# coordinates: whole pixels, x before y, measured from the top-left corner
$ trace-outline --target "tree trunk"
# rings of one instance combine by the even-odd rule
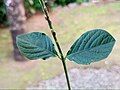
[[[10,31],[13,42],[13,46],[14,50],[13,53],[14,51],[14,59],[17,61],[24,61],[25,60],[20,53],[16,44],[16,36],[20,34],[24,33],[24,24],[26,19],[25,14],[23,2],[23,0],[4,0],[6,5],[8,19],[10,22]]]

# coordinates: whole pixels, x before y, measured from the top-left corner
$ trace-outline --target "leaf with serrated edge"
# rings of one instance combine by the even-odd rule
[[[31,60],[33,60],[41,58],[45,60],[46,59],[50,57],[54,57],[58,54],[57,53],[51,40],[48,36],[43,33],[37,32],[33,32],[31,33],[19,35],[17,36],[16,41],[18,47],[21,53],[22,54],[27,58]]]
[[[90,64],[90,63],[99,61],[108,57],[109,53],[110,54],[115,43],[115,39],[106,31],[101,29],[96,29],[89,31],[85,33],[73,44],[71,48],[68,52],[66,58],[79,64]]]

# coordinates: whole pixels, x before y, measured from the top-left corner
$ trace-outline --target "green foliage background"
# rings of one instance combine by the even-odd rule
[[[35,13],[40,11],[41,13],[42,9],[42,8],[40,4],[39,5],[39,0],[24,0],[24,4],[26,12],[26,16],[28,17],[34,14],[35,14]],[[59,5],[64,6],[70,4],[68,3],[72,3],[75,2],[79,4],[83,2],[90,1],[88,0],[47,0],[47,2],[50,7],[48,8],[51,8]],[[3,0],[0,0],[0,25],[8,25],[9,24],[7,20],[6,13],[5,5],[4,4]]]
[[[34,14],[36,10],[37,11],[41,11],[42,9],[41,5],[39,4],[39,0],[25,0],[24,2],[25,10],[26,8],[26,13],[29,13]]]
[[[77,1],[75,0],[56,0],[55,2],[56,4],[64,6],[69,4],[70,3]]]
[[[2,24],[6,25],[9,23],[7,23],[6,10],[3,0],[0,0],[0,24],[4,25]]]

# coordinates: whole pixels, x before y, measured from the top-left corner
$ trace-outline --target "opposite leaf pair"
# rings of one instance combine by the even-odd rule
[[[90,64],[92,62],[100,61],[100,60],[105,58],[109,55],[112,50],[113,47],[115,43],[115,39],[107,32],[105,30],[99,29],[94,29],[96,30],[92,30],[85,33],[73,44],[71,48],[68,52],[66,56],[67,59],[74,61],[79,64]],[[25,34],[17,36],[17,45],[21,53],[26,57],[31,60],[42,58],[43,59],[48,59],[46,58],[58,56],[57,52],[54,47],[54,45],[49,37],[43,33],[37,32],[32,32],[34,33]]]

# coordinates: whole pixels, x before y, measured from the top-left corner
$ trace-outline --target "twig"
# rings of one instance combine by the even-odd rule
[[[65,59],[61,48],[58,41],[56,36],[56,32],[54,31],[52,23],[49,16],[47,8],[45,4],[45,1],[43,0],[39,0],[40,4],[41,2],[43,13],[44,11],[45,17],[45,18],[47,21],[50,29],[55,42],[59,52],[60,56],[60,58],[62,61],[63,66],[66,78],[68,87],[69,90],[71,90],[69,79],[67,70],[66,65]],[[58,57],[59,57],[59,56],[58,55]]]

